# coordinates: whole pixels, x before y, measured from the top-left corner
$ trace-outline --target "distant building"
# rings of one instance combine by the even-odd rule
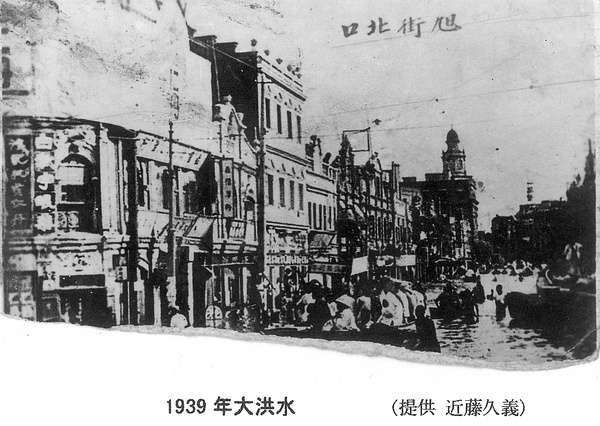
[[[493,246],[495,258],[493,260],[497,262],[501,260],[508,262],[516,261],[517,253],[517,239],[516,235],[517,229],[517,222],[513,216],[500,216],[498,215],[492,219],[491,224],[492,239],[491,242]]]
[[[416,229],[419,247],[421,267],[429,277],[441,271],[452,273],[458,266],[469,267],[472,259],[472,248],[477,235],[477,222],[478,202],[476,198],[476,181],[466,172],[466,154],[460,147],[460,141],[455,130],[448,131],[446,142],[448,148],[442,152],[442,173],[427,173],[423,182],[412,178],[405,178],[402,183],[401,193],[406,197],[413,197],[413,202],[418,202],[419,192],[422,196],[421,212]]]
[[[411,222],[408,203],[401,198],[399,165],[393,163],[390,170],[383,170],[378,155],[369,149],[365,151],[354,150],[347,136],[344,133],[339,157],[340,173],[338,184],[338,232],[340,256],[342,262],[346,263],[348,270],[347,274],[352,283],[369,285],[372,279],[382,275],[388,275],[399,278],[410,278],[414,276],[415,258],[411,235]]]
[[[567,200],[545,200],[540,203],[529,203],[520,205],[519,210],[514,216],[498,216],[492,220],[492,240],[495,252],[503,256],[505,261],[519,259],[540,264],[547,263],[556,266],[564,263],[566,247],[577,243],[580,247],[578,251],[582,261],[583,269],[587,273],[595,272],[595,255],[596,251],[595,234],[595,174],[594,165],[595,157],[590,140],[585,166],[585,174],[583,179],[578,175],[565,193]]]

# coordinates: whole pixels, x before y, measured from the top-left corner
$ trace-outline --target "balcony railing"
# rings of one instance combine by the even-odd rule
[[[226,218],[220,217],[215,220],[216,232],[216,238],[223,240],[242,240],[248,242],[257,242],[257,232],[256,221],[252,220],[235,218]]]

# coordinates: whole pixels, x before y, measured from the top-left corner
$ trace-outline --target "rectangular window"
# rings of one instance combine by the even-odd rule
[[[174,168],[174,182],[173,182],[175,201],[174,199],[175,207],[175,215],[178,216],[181,214],[181,200],[180,187],[179,172],[178,168]]]
[[[302,129],[301,117],[300,116],[296,116],[297,126],[297,135],[298,143],[302,143],[302,137],[301,133]]]
[[[293,137],[293,132],[292,113],[289,111],[287,111],[287,128],[288,136],[287,134],[288,139],[292,139]]]
[[[298,197],[298,206],[300,211],[304,210],[303,203],[304,205],[304,188],[303,184],[299,184]]]
[[[308,217],[309,225],[311,228],[313,223],[312,218],[312,203],[310,202],[308,202]]]
[[[184,198],[184,213],[197,214],[199,211],[199,207],[197,201],[198,196],[197,195],[197,185],[195,180],[191,179],[183,186]]]
[[[168,211],[171,201],[171,184],[168,170],[165,166],[160,175],[161,179],[162,189],[161,193],[162,197],[162,208]]]
[[[280,134],[282,134],[282,113],[281,106],[279,105],[277,105],[277,132]]]
[[[284,178],[279,178],[279,191],[280,205],[281,207],[285,207],[285,182]]]
[[[148,162],[144,160],[138,160],[137,180],[138,198],[138,206],[143,207],[149,208],[149,173]]]
[[[327,206],[323,206],[323,229],[328,229],[327,226],[327,217],[328,219],[327,212]]]
[[[267,186],[268,202],[269,206],[274,204],[274,187],[273,176],[269,174],[267,176]]]
[[[323,212],[323,206],[319,204],[318,209],[318,225],[317,229],[322,229],[322,224],[323,224],[322,220]]]
[[[332,229],[332,207],[330,206],[329,205],[328,210],[329,210],[328,221],[327,223],[328,229]]]
[[[268,99],[265,99],[265,113],[264,111],[265,117],[265,122],[266,128],[270,128],[271,126],[271,108],[270,99],[266,98]]]
[[[312,225],[314,229],[318,229],[317,214],[317,206],[314,202],[313,205],[313,212],[312,210],[313,216],[313,220]]]
[[[290,181],[289,183],[290,199],[290,204],[289,208],[292,210],[295,209],[295,185],[294,181]]]

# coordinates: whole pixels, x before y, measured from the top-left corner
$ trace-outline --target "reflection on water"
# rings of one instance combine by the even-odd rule
[[[595,344],[593,334],[584,345],[579,344],[585,335],[570,334],[563,329],[547,329],[519,327],[510,317],[509,312],[501,321],[495,318],[495,305],[493,301],[486,300],[479,308],[480,316],[479,321],[473,324],[467,324],[463,319],[443,320],[435,320],[442,353],[451,355],[499,362],[508,361],[523,361],[533,363],[585,358],[593,352]],[[482,282],[487,294],[499,284],[503,286],[505,294],[514,291],[526,293],[535,293],[536,276],[525,278],[523,282],[519,282],[518,278],[507,275],[489,275],[482,275]],[[433,301],[441,289],[428,291],[428,300]],[[472,288],[475,284],[465,283],[465,287]]]

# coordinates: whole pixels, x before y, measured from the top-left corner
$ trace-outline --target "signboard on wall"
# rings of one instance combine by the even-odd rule
[[[307,255],[293,254],[268,254],[265,258],[266,263],[269,265],[306,265],[309,263],[309,259]]]
[[[231,159],[223,159],[222,164],[222,190],[223,208],[222,217],[231,218],[235,216],[235,194],[233,160]]]
[[[36,234],[45,234],[54,232],[56,225],[56,205],[55,186],[56,164],[54,156],[54,143],[53,134],[42,133],[34,139],[35,157],[34,178],[35,178],[34,193],[34,230]]]
[[[6,180],[6,194],[5,198],[7,229],[16,231],[21,230],[31,229],[32,217],[31,188],[31,138],[28,136],[19,136],[7,135],[5,138],[5,148],[6,156],[5,160]]]
[[[347,270],[347,265],[322,262],[320,263],[311,263],[309,266],[309,273],[316,273],[334,275],[334,274],[339,275],[345,275]]]

